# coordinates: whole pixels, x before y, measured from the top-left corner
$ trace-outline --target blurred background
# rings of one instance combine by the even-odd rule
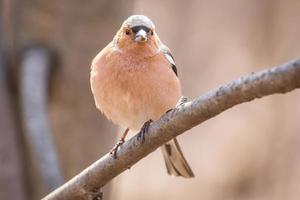
[[[104,46],[110,42],[123,21],[131,14],[143,14],[149,16],[154,22],[161,40],[171,49],[176,60],[184,94],[192,99],[224,83],[242,75],[280,64],[298,57],[300,52],[300,0],[208,0],[190,1],[170,0],[158,1],[135,0],[130,1],[96,0],[85,1],[75,0],[54,0],[50,1],[28,0],[1,0],[0,9],[0,181],[0,199],[28,200],[39,199],[81,171],[109,151],[116,142],[120,134],[118,129],[96,110],[90,89],[89,80],[90,63],[93,58]],[[119,176],[104,188],[104,199],[134,200],[167,199],[245,200],[249,199],[264,200],[300,199],[300,91],[296,90],[284,95],[274,95],[237,106],[189,131],[178,138],[185,154],[196,176],[193,180],[167,176],[160,150],[156,151]]]

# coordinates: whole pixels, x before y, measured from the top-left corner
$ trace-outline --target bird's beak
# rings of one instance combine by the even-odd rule
[[[140,30],[136,33],[134,41],[135,40],[137,42],[146,42],[147,40],[147,32],[144,30],[142,29]]]

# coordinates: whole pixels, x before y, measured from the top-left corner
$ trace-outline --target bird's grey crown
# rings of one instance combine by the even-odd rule
[[[138,26],[145,26],[149,28],[149,29],[153,29],[155,28],[154,24],[147,16],[141,15],[133,15],[131,16],[125,20],[124,24],[123,25],[130,27],[130,28]]]

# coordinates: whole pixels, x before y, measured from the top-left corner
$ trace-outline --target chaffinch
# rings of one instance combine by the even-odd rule
[[[154,120],[158,119],[167,111],[174,108],[181,96],[181,87],[180,82],[177,76],[177,71],[174,59],[170,51],[160,40],[156,32],[153,22],[147,17],[143,15],[134,15],[126,19],[112,41],[104,49],[100,51],[92,61],[90,79],[91,87],[96,106],[105,116],[116,124],[126,129],[120,140],[116,145],[111,152],[115,157],[118,148],[124,141],[129,130],[139,132],[138,138],[144,141],[144,135],[147,131],[150,123]],[[176,139],[175,138],[162,146],[162,150],[168,174],[173,175],[187,177],[193,177],[194,175],[183,155]]]

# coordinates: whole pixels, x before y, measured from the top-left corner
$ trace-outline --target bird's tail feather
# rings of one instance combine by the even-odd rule
[[[184,156],[176,139],[175,137],[174,139],[163,145],[161,148],[165,162],[168,174],[177,176],[181,176],[186,178],[190,178],[194,177],[194,175]]]

